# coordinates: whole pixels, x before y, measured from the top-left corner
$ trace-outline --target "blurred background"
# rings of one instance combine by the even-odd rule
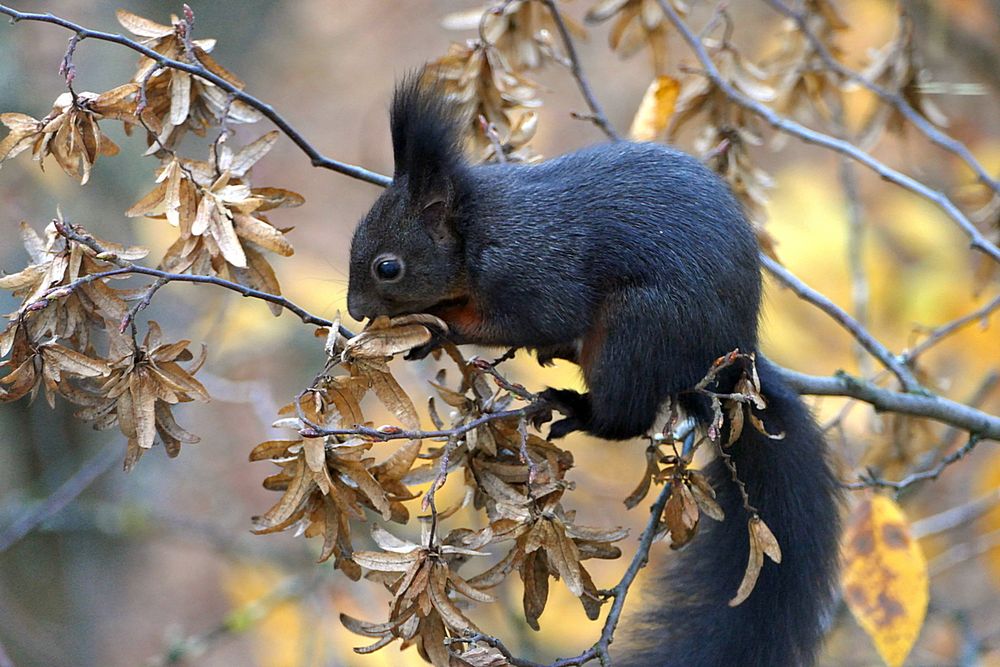
[[[127,476],[119,470],[125,444],[118,431],[92,432],[62,400],[53,412],[43,401],[0,404],[0,531],[83,467],[98,477],[77,499],[0,556],[0,642],[15,665],[117,666],[155,664],[306,666],[423,664],[413,650],[400,654],[394,645],[366,657],[349,650],[368,641],[344,631],[336,617],[340,610],[371,621],[383,620],[389,596],[372,584],[350,582],[328,564],[314,565],[320,545],[287,533],[254,537],[249,522],[278,499],[260,486],[269,464],[246,462],[252,446],[277,436],[270,426],[278,409],[309,383],[323,362],[322,341],[290,314],[274,319],[263,304],[212,287],[171,284],[159,292],[142,318],[159,321],[168,340],[187,338],[208,345],[209,359],[199,376],[214,400],[175,409],[178,421],[203,439],[172,461],[156,448]],[[392,172],[386,112],[394,80],[473,34],[444,30],[442,16],[480,4],[471,0],[367,0],[363,2],[189,0],[197,18],[195,37],[218,37],[214,58],[246,81],[248,91],[270,102],[324,154],[384,173]],[[984,278],[963,234],[933,206],[859,169],[859,200],[866,232],[864,262],[871,288],[870,328],[891,350],[900,351],[920,340],[919,331],[968,313],[997,295],[996,279]],[[40,231],[61,207],[64,216],[107,240],[146,245],[157,258],[174,238],[164,222],[122,216],[151,187],[156,159],[141,157],[146,145],[107,123],[122,153],[98,162],[88,185],[82,188],[50,163],[44,173],[26,155],[4,164],[0,176],[0,270],[16,273],[29,261],[16,231],[22,219]],[[285,139],[253,171],[254,185],[284,187],[304,194],[306,205],[272,213],[276,226],[291,226],[295,257],[272,261],[286,296],[321,317],[344,311],[350,231],[380,191],[376,187],[316,168]],[[950,118],[949,133],[967,144],[994,175],[1000,170],[1000,4],[993,0],[910,2],[936,105]],[[993,513],[922,543],[933,573],[928,620],[907,665],[1000,664],[1000,548],[1000,514]],[[753,154],[776,181],[767,207],[768,229],[786,266],[843,307],[852,304],[847,258],[848,208],[834,154],[789,140],[779,150],[767,144]],[[948,435],[938,425],[874,415],[870,408],[831,399],[813,402],[822,422],[840,418],[832,438],[846,480],[871,463],[895,478],[915,456]],[[781,364],[809,373],[860,372],[850,337],[818,310],[769,283],[764,328],[765,352]],[[42,117],[65,87],[57,69],[70,34],[53,25],[0,22],[0,109]],[[631,525],[630,553],[647,511],[621,505],[643,471],[644,444],[609,444],[580,437],[571,441],[579,491],[566,501],[588,525]],[[511,580],[498,604],[475,609],[472,617],[522,656],[546,662],[588,647],[600,629],[558,584],[536,634],[520,623],[520,584]],[[1000,331],[995,314],[992,327],[970,326],[925,355],[922,366],[936,391],[998,414],[1000,394],[988,374],[1000,367]],[[623,61],[607,46],[607,24],[579,43],[583,63],[613,125],[626,129],[653,75],[646,52]],[[903,496],[902,505],[912,521],[982,497],[1000,488],[1000,452],[988,441],[937,480]],[[587,110],[568,71],[552,65],[533,75],[543,88],[536,152],[549,157],[604,139],[596,127],[569,114]],[[878,157],[963,202],[974,179],[957,161],[910,132],[881,141]],[[846,64],[858,67],[894,34],[897,3],[880,0],[843,0],[839,5],[851,27],[840,40]],[[15,3],[18,10],[48,11],[94,28],[118,33],[117,6],[165,24],[179,2],[75,2]],[[130,79],[135,54],[111,44],[84,41],[76,51],[77,89],[100,92]],[[762,2],[730,3],[737,43],[750,55],[761,57],[775,50],[781,23]],[[879,665],[875,649],[842,609],[823,660],[826,665]],[[520,354],[507,373],[529,387],[578,385],[573,366],[542,370]],[[393,366],[418,406],[429,393],[434,363],[427,361]],[[618,581],[624,562],[587,562],[599,588]],[[680,39],[670,35],[671,73],[696,64]],[[237,140],[250,141],[271,128],[264,123],[237,129]],[[848,97],[848,118],[861,117],[871,100]],[[579,21],[592,1],[566,2],[565,13]],[[692,25],[701,26],[712,7],[693,1]],[[2,292],[0,312],[12,312],[19,304]],[[652,568],[665,557],[657,548]]]

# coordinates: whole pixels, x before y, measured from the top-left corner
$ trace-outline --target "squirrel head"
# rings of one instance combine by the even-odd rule
[[[390,115],[394,160],[393,180],[357,227],[352,238],[348,296],[348,310],[354,319],[434,311],[464,299],[466,282],[461,240],[457,224],[466,167],[460,143],[461,120],[443,98],[440,86],[422,87],[427,72],[422,71],[401,80],[395,91]]]

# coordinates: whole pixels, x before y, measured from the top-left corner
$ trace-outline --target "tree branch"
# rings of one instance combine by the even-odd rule
[[[918,386],[919,393],[903,393],[881,388],[867,381],[840,372],[834,377],[811,376],[787,369],[780,369],[786,380],[801,393],[850,397],[869,403],[878,411],[889,411],[934,419],[969,432],[982,438],[1000,440],[1000,418],[960,403],[933,395]],[[119,260],[104,250],[93,238],[78,228],[56,221],[56,229],[64,236],[110,258],[119,267],[101,273],[86,275],[67,285],[55,287],[33,304],[27,304],[24,310],[36,310],[44,306],[49,299],[65,296],[81,284],[98,279],[127,274],[149,275],[167,282],[186,282],[216,285],[243,295],[277,304],[297,315],[305,323],[320,326],[333,326],[331,321],[314,315],[284,297],[271,294],[213,276],[172,273]],[[533,402],[522,408],[488,414],[454,429],[430,431],[408,431],[404,430],[382,431],[365,427],[349,429],[320,429],[310,426],[302,432],[312,437],[331,435],[356,435],[382,441],[397,439],[438,438],[457,437],[495,419],[530,417],[543,409],[544,405],[533,401],[531,394],[518,385],[507,384],[506,388]],[[881,356],[892,359],[892,355],[874,340]],[[489,368],[489,363],[483,361],[481,370],[497,377]],[[340,330],[345,337],[352,337],[353,333],[341,325]]]
[[[909,392],[920,392],[924,391],[918,381],[904,363],[883,345],[864,327],[846,312],[821,293],[807,285],[780,264],[762,252],[760,258],[763,265],[773,276],[803,299],[817,306],[850,333],[864,349],[877,359],[896,376],[905,390]]]
[[[120,453],[111,447],[102,447],[93,457],[88,460],[53,492],[40,503],[30,508],[0,533],[0,553],[4,552],[34,529],[59,512],[72,502],[98,478],[120,460]]]
[[[485,643],[501,652],[511,665],[518,667],[578,667],[594,660],[600,660],[602,665],[612,665],[608,651],[623,610],[626,597],[632,584],[640,571],[648,562],[649,551],[657,532],[659,521],[671,493],[671,484],[667,483],[663,488],[651,508],[648,522],[640,537],[638,548],[622,578],[614,588],[610,589],[609,594],[614,600],[606,618],[600,637],[594,645],[576,656],[557,659],[547,665],[517,658],[497,638],[480,634],[462,641]]]
[[[960,403],[928,393],[918,394],[897,392],[879,387],[865,380],[840,372],[832,377],[814,376],[779,367],[783,379],[801,394],[849,397],[866,402],[878,411],[886,411],[928,418],[958,427],[982,439],[1000,440],[1000,418]]]
[[[806,127],[777,113],[772,109],[741,93],[723,77],[703,45],[677,13],[667,0],[656,0],[662,10],[693,51],[704,69],[704,73],[723,94],[734,103],[752,112],[776,129],[809,143],[824,147],[851,158],[871,169],[882,178],[922,197],[935,204],[959,226],[971,240],[971,247],[1000,262],[1000,249],[983,235],[966,215],[942,192],[933,189],[911,177],[890,167],[849,142]]]
[[[189,660],[202,655],[218,642],[244,632],[262,620],[277,607],[283,603],[315,593],[327,575],[327,571],[321,567],[285,578],[273,589],[259,598],[243,605],[232,611],[213,627],[203,632],[186,637],[172,643],[161,655],[150,658],[145,664],[151,667],[158,667],[177,664],[189,664]]]
[[[588,118],[613,141],[620,141],[621,137],[608,120],[600,104],[593,93],[587,78],[582,68],[574,43],[564,19],[556,4],[555,0],[541,0],[551,14],[569,59],[571,72],[576,81],[581,93],[589,106],[591,112]]]
[[[33,304],[26,304],[24,310],[32,310],[35,305],[71,292],[82,284],[112,276],[128,274],[146,275],[158,278],[156,284],[171,282],[185,282],[217,285],[246,296],[277,304],[298,316],[304,323],[320,326],[333,326],[331,321],[314,315],[284,297],[257,290],[244,285],[213,276],[174,273],[136,264],[119,259],[112,253],[103,248],[95,239],[79,227],[54,220],[53,223],[57,231],[66,238],[86,246],[108,261],[119,267],[99,273],[86,275],[65,285],[58,286],[50,290]],[[349,338],[353,334],[342,326],[341,333]]]
[[[912,364],[918,356],[922,354],[945,338],[955,333],[973,322],[984,320],[994,311],[1000,308],[1000,296],[996,296],[993,300],[976,310],[933,329],[928,332],[927,338],[912,348],[903,352],[899,357],[908,365]]]
[[[859,481],[845,484],[845,487],[853,490],[876,487],[895,490],[897,493],[906,489],[917,482],[928,480],[936,480],[947,467],[961,459],[967,454],[973,450],[980,440],[979,436],[973,435],[962,447],[945,457],[933,467],[909,474],[898,481],[888,480],[871,473],[861,475]]]
[[[313,166],[328,169],[370,183],[384,187],[391,183],[391,178],[358,166],[338,161],[323,155],[314,147],[280,114],[269,104],[242,90],[199,64],[190,63],[168,58],[145,46],[122,35],[93,30],[49,13],[38,13],[20,12],[0,3],[0,13],[11,17],[11,23],[22,21],[33,21],[54,24],[75,32],[79,40],[90,39],[109,42],[124,46],[153,60],[162,67],[169,67],[199,77],[228,92],[233,98],[246,104],[263,114],[309,157]]]
[[[1000,504],[1000,488],[996,488],[988,493],[971,501],[910,523],[911,532],[915,538],[920,539],[942,533],[970,523],[984,515]]]
[[[408,440],[442,438],[456,438],[490,422],[498,420],[529,417],[550,407],[547,402],[537,401],[521,408],[484,414],[473,420],[452,429],[432,430],[428,431],[418,430],[405,430],[395,427],[379,429],[361,426],[331,429],[309,424],[298,433],[305,437],[344,436],[360,436],[382,442],[391,440],[402,439]]]
[[[878,96],[882,101],[891,106],[913,124],[926,138],[939,147],[957,156],[973,171],[980,182],[1000,194],[1000,183],[991,176],[964,144],[941,131],[910,105],[903,96],[896,92],[891,91],[867,79],[860,73],[845,66],[836,59],[825,45],[810,29],[804,14],[796,11],[780,0],[763,0],[777,12],[791,19],[829,69],[845,79],[858,84]]]

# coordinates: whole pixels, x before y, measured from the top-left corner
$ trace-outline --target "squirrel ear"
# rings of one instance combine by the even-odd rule
[[[446,243],[454,239],[454,231],[450,223],[450,191],[424,201],[419,215],[421,223],[435,242],[440,243]]]

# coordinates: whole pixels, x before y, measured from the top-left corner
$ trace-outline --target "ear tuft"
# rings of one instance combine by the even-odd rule
[[[407,177],[411,192],[420,195],[428,184],[451,180],[451,176],[462,167],[464,161],[461,144],[463,123],[454,105],[449,104],[433,69],[425,67],[404,77],[397,85],[394,93],[390,115],[390,123],[394,157],[394,178]]]

